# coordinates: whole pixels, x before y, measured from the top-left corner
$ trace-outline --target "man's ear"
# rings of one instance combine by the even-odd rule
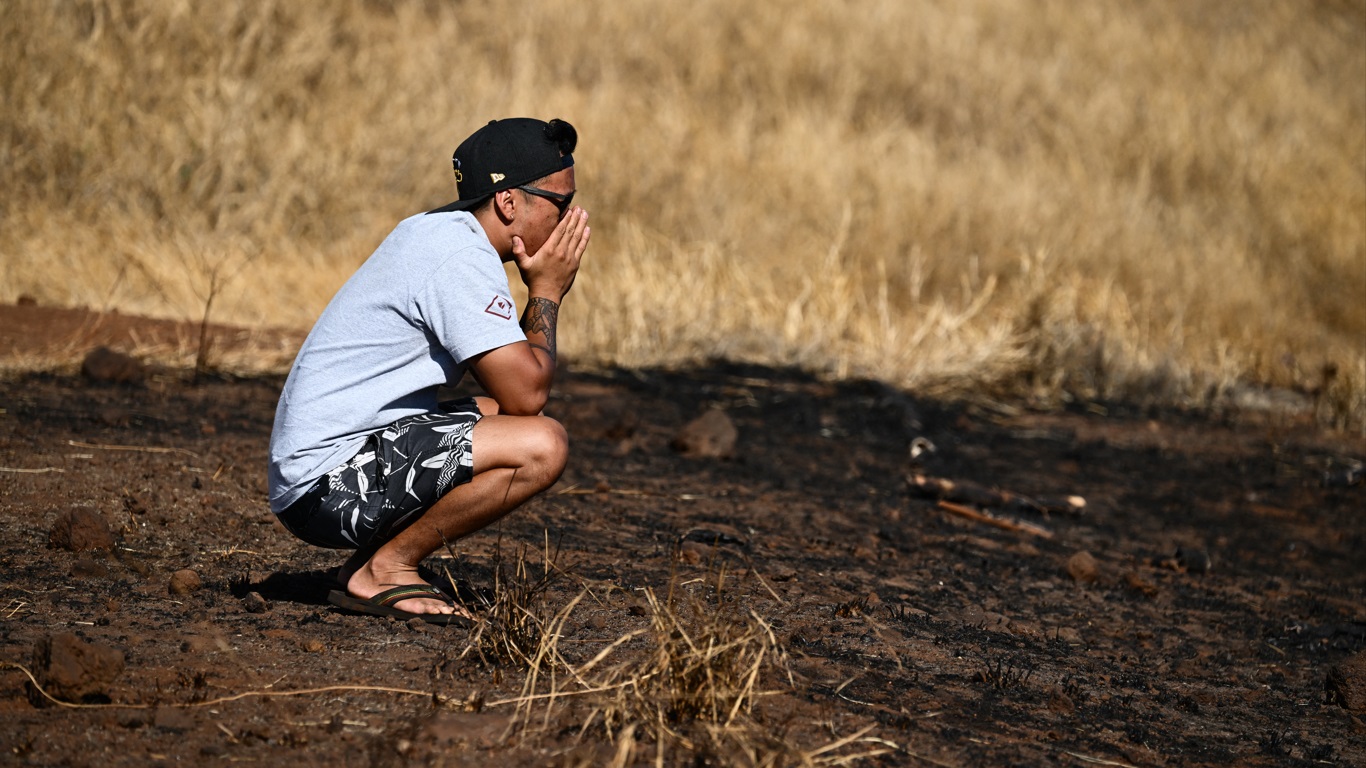
[[[517,215],[517,208],[516,197],[511,190],[505,190],[495,193],[493,203],[496,211],[501,221],[505,224],[509,224],[514,221]]]

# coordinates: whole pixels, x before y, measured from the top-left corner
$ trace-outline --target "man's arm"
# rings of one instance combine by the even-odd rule
[[[521,320],[522,330],[526,333],[529,346],[533,349],[545,352],[553,363],[557,360],[556,349],[556,329],[559,305],[550,299],[537,297],[530,299]]]
[[[555,344],[558,304],[546,298],[536,297],[529,300],[521,322],[529,341],[510,344],[487,352],[472,361],[472,371],[482,387],[499,405],[499,413],[511,415],[532,415],[540,413],[548,399],[556,368]]]
[[[518,239],[514,243],[514,255],[530,295],[520,322],[528,342],[512,344],[489,351],[472,360],[472,372],[485,390],[499,405],[499,412],[511,415],[532,415],[541,413],[548,399],[556,368],[557,356],[556,335],[559,306],[571,287],[589,237],[586,212],[575,207],[560,223],[551,237],[535,256],[527,257]]]

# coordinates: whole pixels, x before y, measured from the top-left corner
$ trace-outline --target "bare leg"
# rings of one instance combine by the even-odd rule
[[[471,482],[451,490],[416,521],[372,553],[360,551],[342,567],[341,577],[349,594],[365,599],[393,586],[425,583],[416,572],[420,562],[442,546],[489,525],[554,483],[563,471],[568,453],[568,438],[561,424],[547,417],[488,415],[473,428],[474,476]],[[433,599],[411,599],[398,602],[394,607],[416,613],[451,613],[452,607]],[[487,405],[481,397],[481,411]],[[496,413],[496,405],[488,408]]]

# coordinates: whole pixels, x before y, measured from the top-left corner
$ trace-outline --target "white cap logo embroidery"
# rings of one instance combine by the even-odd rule
[[[491,173],[490,175],[492,182],[496,184],[506,178],[505,174],[497,173]]]

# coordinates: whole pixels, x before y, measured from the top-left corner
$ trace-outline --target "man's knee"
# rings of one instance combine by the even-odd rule
[[[541,485],[548,487],[559,479],[566,465],[568,457],[568,435],[563,426],[556,420],[543,416],[527,417],[526,433],[523,438],[526,462],[525,466],[534,472]]]

